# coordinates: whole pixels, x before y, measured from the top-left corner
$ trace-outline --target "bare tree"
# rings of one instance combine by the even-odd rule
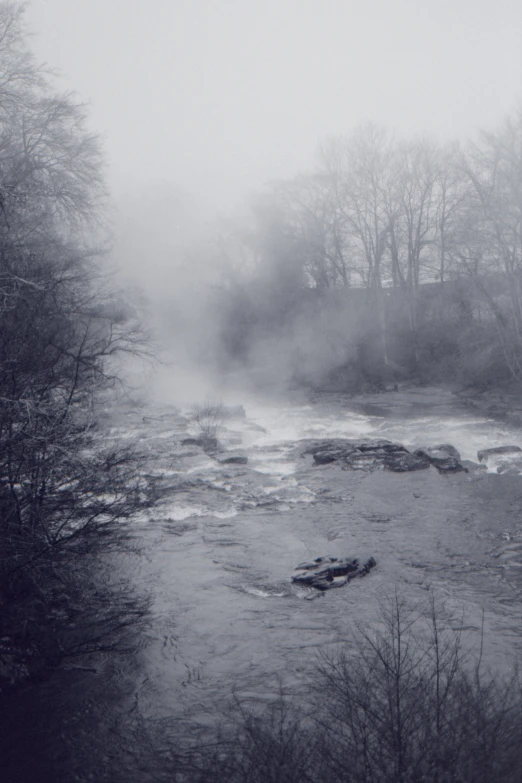
[[[461,165],[471,187],[473,210],[471,214],[473,228],[478,238],[478,248],[470,250],[464,246],[461,258],[463,266],[473,270],[477,286],[488,305],[497,327],[499,340],[511,373],[519,382],[522,378],[522,111],[518,110],[497,131],[483,134],[478,144],[471,145],[467,153],[461,157]],[[495,277],[500,284],[495,286]]]
[[[85,636],[74,630],[67,645],[63,633],[78,613],[78,602],[72,599],[75,572],[82,579],[84,595],[102,595],[87,587],[89,569],[77,565],[79,557],[102,545],[107,549],[122,541],[122,522],[135,510],[153,501],[150,488],[141,476],[139,455],[102,448],[96,437],[96,400],[118,382],[114,360],[120,353],[145,351],[146,337],[133,311],[109,285],[97,247],[103,209],[103,184],[99,141],[85,129],[85,111],[73,97],[55,94],[49,74],[35,62],[27,48],[23,20],[23,6],[6,1],[0,4],[0,217],[0,540],[0,600],[9,603],[9,611],[2,612],[0,659],[41,659],[53,653],[58,658],[68,652],[106,647],[108,627],[89,633],[92,622],[84,621]],[[63,602],[59,624],[53,614],[57,603]],[[96,612],[85,602],[86,616]],[[33,623],[22,622],[24,615],[33,618]],[[130,620],[133,611],[123,612]]]

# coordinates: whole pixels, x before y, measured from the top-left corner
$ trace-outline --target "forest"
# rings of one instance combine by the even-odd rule
[[[439,382],[451,379],[458,385],[483,389],[521,382],[522,293],[522,115],[518,109],[496,129],[480,132],[474,142],[441,144],[425,138],[399,139],[385,129],[368,123],[347,136],[328,138],[320,147],[314,168],[289,180],[275,182],[251,200],[248,212],[240,219],[225,221],[208,251],[214,272],[214,317],[220,325],[221,349],[217,361],[231,367],[264,365],[267,356],[277,363],[283,382],[349,391],[407,380]]]

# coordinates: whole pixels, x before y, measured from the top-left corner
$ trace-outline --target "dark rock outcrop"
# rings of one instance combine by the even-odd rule
[[[429,468],[430,463],[426,458],[412,454],[403,446],[387,440],[370,440],[331,439],[327,440],[308,442],[301,450],[302,455],[312,455],[315,463],[319,465],[338,462],[347,470],[369,470],[382,469],[397,472],[406,472]]]
[[[496,447],[480,450],[477,454],[479,462],[488,461],[489,456],[495,456],[508,455],[518,453],[522,451],[522,449],[518,446],[513,445],[504,446]]]
[[[386,455],[383,462],[384,469],[394,472],[408,472],[422,470],[429,468],[430,464],[426,459],[420,456],[405,451],[403,452],[397,452]]]
[[[426,447],[421,447],[414,452],[415,455],[427,460],[431,464],[433,465],[442,473],[456,472],[463,471],[467,472],[467,470],[460,462],[460,454],[456,448],[450,444],[442,444]]]
[[[325,464],[336,461],[345,459],[357,451],[356,442],[345,439],[331,439],[327,440],[308,441],[305,446],[301,448],[301,456],[312,455],[316,464]]]
[[[363,453],[370,452],[374,452],[378,450],[388,454],[399,452],[408,452],[401,444],[396,444],[387,440],[371,440],[369,441],[363,441],[357,442],[357,449]]]
[[[376,564],[375,558],[370,557],[361,563],[358,558],[350,559],[339,559],[329,555],[322,557],[318,557],[312,562],[299,564],[295,570],[300,572],[292,576],[292,582],[311,587],[321,591],[343,586],[356,577],[366,575]]]

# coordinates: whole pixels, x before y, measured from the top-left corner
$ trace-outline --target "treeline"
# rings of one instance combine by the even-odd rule
[[[36,63],[27,47],[22,5],[4,1],[0,5],[0,655],[0,692],[33,674],[87,653],[113,649],[124,643],[126,634],[146,608],[122,590],[101,583],[94,556],[114,550],[125,536],[121,522],[149,499],[148,488],[139,474],[136,455],[103,446],[95,439],[99,397],[116,384],[115,357],[122,352],[137,352],[144,347],[144,336],[130,308],[111,289],[101,267],[104,196],[99,140],[87,130],[85,110],[73,95],[57,93],[50,74]]]
[[[348,136],[328,139],[320,148],[314,169],[290,180],[273,183],[251,205],[247,218],[224,227],[213,251],[213,264],[223,270],[215,303],[223,350],[220,360],[229,366],[264,364],[267,356],[284,356],[288,379],[323,384],[336,373],[346,385],[408,378],[433,379],[454,378],[463,383],[484,384],[522,380],[522,111],[517,111],[494,131],[481,133],[475,143],[441,145],[425,139],[399,140],[383,129],[368,124]]]

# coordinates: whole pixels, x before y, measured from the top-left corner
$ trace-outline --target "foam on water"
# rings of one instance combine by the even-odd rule
[[[286,461],[282,459],[274,459],[257,457],[251,460],[251,465],[253,469],[260,473],[268,475],[281,476],[286,476],[295,473],[297,468],[297,463],[293,461]]]
[[[440,443],[450,443],[458,449],[463,459],[478,461],[477,452],[482,449],[505,445],[519,445],[521,438],[520,433],[514,431],[493,420],[450,416],[434,416],[403,420],[402,422],[386,421],[379,427],[378,434],[391,440],[399,440],[408,448],[433,445]]]
[[[271,408],[267,406],[255,406],[249,413],[255,423],[261,425],[268,432],[258,435],[255,442],[260,445],[267,445],[295,441],[308,438],[348,437],[361,437],[370,434],[374,428],[373,417],[365,416],[352,412],[340,411],[338,415],[326,414],[311,405],[305,405],[293,408]],[[252,440],[257,433],[249,433]]]
[[[202,506],[179,504],[173,504],[165,509],[166,516],[176,521],[181,521],[193,516],[198,517],[207,515],[210,512]]]
[[[482,449],[503,445],[522,445],[522,437],[519,431],[486,417],[482,418],[463,410],[462,414],[434,409],[432,414],[408,415],[400,418],[377,415],[359,413],[340,406],[336,412],[321,410],[321,406],[304,405],[283,408],[256,405],[247,408],[247,414],[268,431],[264,434],[249,433],[249,441],[258,446],[279,446],[307,438],[321,439],[334,438],[384,438],[401,443],[409,449],[449,442],[458,449],[463,459],[477,461],[477,452]],[[296,462],[285,461],[283,455],[266,452],[262,455],[258,452],[252,462],[258,472],[279,475],[290,475],[296,468]],[[488,466],[488,470],[496,473],[496,465],[493,469]]]
[[[213,516],[220,519],[225,519],[232,518],[238,515],[238,510],[231,508],[226,510],[220,511],[208,511],[208,515]]]
[[[241,587],[243,591],[251,595],[264,598],[282,597],[286,596],[284,592],[267,591],[250,585],[245,585]]]
[[[191,517],[203,517],[212,516],[221,519],[228,519],[237,516],[238,512],[235,508],[231,507],[218,510],[214,510],[200,504],[189,505],[189,504],[176,503],[165,507],[164,512],[166,516],[174,521],[182,521]]]
[[[214,460],[206,459],[195,465],[189,468],[185,472],[188,474],[199,472],[217,471],[220,467]]]
[[[250,486],[250,495],[235,498],[239,507],[246,502],[251,508],[268,496],[281,503],[308,503],[314,500],[314,493],[293,483],[294,492],[289,492],[290,485],[280,486],[281,481],[296,481],[293,477],[300,465],[293,448],[299,440],[307,439],[350,438],[383,438],[402,443],[410,450],[423,446],[450,443],[457,448],[463,459],[477,461],[477,452],[482,449],[503,445],[522,445],[522,438],[518,432],[496,421],[459,410],[459,402],[452,399],[426,413],[426,406],[411,407],[398,417],[401,408],[399,399],[395,409],[390,404],[390,416],[385,416],[387,400],[385,396],[375,404],[375,414],[371,403],[362,412],[348,408],[349,402],[334,405],[286,404],[269,404],[243,400],[248,418],[226,421],[219,439],[224,443],[233,436],[242,442],[240,448],[248,457],[248,466],[222,465],[215,459],[205,454],[191,457],[182,473],[206,475],[210,486],[234,495],[234,471],[250,472],[262,482],[264,476],[273,479],[254,489]],[[204,507],[194,507],[189,511],[185,508],[178,509],[175,519],[212,514],[221,518],[236,515],[236,509],[214,512]],[[122,427],[111,431],[112,436],[129,437],[134,430]],[[171,427],[155,435],[165,440],[175,434]],[[486,466],[489,473],[497,473],[498,461],[490,460]]]

